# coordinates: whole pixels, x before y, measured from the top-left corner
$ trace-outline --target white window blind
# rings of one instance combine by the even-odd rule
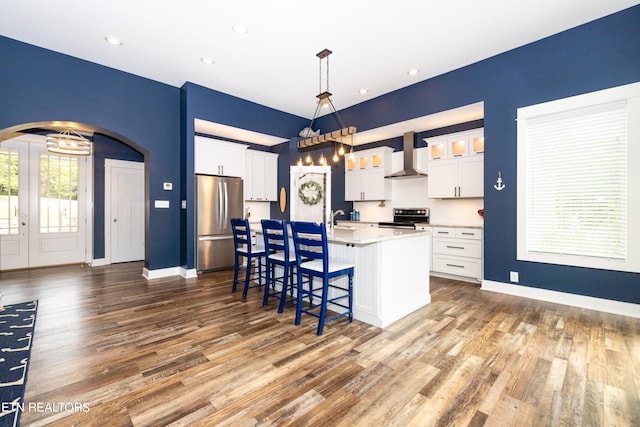
[[[527,174],[526,179],[527,251],[545,253],[625,260],[627,255],[627,120],[626,101],[618,101],[534,118],[527,120],[526,139]]]
[[[640,273],[640,205],[640,82],[629,84],[519,108],[517,112],[518,149],[517,156],[517,259],[527,261]]]

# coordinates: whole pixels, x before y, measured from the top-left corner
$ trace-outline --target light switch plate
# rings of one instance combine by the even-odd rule
[[[155,208],[169,208],[170,206],[170,202],[167,200],[155,200],[154,205]]]

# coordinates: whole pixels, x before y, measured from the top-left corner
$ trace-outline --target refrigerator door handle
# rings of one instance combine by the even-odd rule
[[[224,207],[223,205],[224,201],[222,191],[222,183],[218,181],[218,205],[220,208],[218,212],[217,211],[218,216],[217,221],[218,219],[218,229],[223,228],[222,226],[224,222],[223,221],[223,215]]]
[[[226,228],[228,221],[228,191],[227,182],[225,181],[223,182],[224,190],[224,227]]]
[[[221,235],[217,236],[200,236],[198,237],[198,241],[213,241],[224,240],[233,239],[233,235]]]

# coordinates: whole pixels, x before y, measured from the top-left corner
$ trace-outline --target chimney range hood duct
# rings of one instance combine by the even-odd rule
[[[414,146],[415,132],[406,132],[403,136],[403,169],[385,177],[391,179],[406,179],[411,178],[426,177],[427,174],[414,168],[413,164],[414,154]]]

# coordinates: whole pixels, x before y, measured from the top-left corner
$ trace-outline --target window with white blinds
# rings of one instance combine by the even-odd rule
[[[636,199],[640,198],[636,182],[640,180],[638,150],[640,132],[629,122],[640,119],[637,114],[639,101],[631,96],[621,98],[619,90],[614,90],[610,97],[603,96],[604,91],[567,99],[518,109],[518,259],[568,265],[629,271],[640,271],[639,245],[633,241],[637,239],[639,211]],[[630,162],[630,156],[635,156],[635,162]]]

